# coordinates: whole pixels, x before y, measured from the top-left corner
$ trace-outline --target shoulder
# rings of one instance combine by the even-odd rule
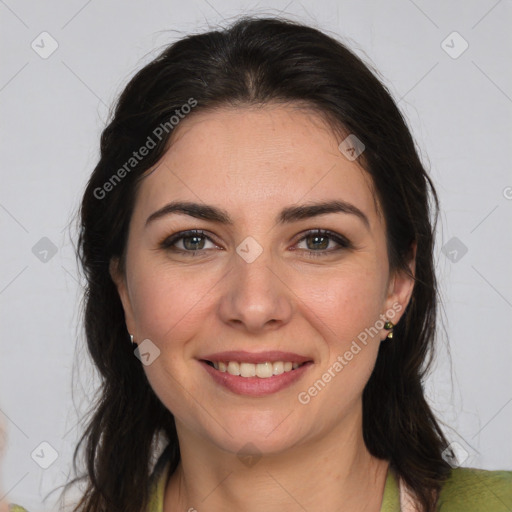
[[[512,510],[512,471],[489,471],[471,468],[454,468],[449,478],[444,484],[440,493],[438,507],[439,512],[507,512]]]

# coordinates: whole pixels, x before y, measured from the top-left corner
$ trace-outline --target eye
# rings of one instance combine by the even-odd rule
[[[219,248],[218,247],[202,230],[190,230],[182,232],[176,233],[168,237],[159,244],[163,249],[172,250],[176,252],[186,253],[188,255],[195,255],[197,251],[198,253],[205,249]],[[207,242],[211,244],[211,247],[206,247]]]
[[[337,251],[350,248],[351,244],[348,239],[341,235],[327,230],[315,229],[316,230],[311,230],[299,240],[298,246],[303,243],[304,243],[306,247],[297,247],[301,250],[305,250],[311,256],[315,257],[324,256]]]
[[[307,232],[297,243],[296,248],[307,253],[310,257],[319,257],[328,255],[331,253],[352,247],[352,244],[342,235],[327,230],[315,229]],[[189,256],[196,256],[202,252],[204,255],[205,250],[219,248],[217,244],[201,230],[194,230],[196,229],[176,233],[166,238],[159,244],[161,248]],[[299,247],[303,243],[307,247]],[[210,248],[206,244],[211,244]]]

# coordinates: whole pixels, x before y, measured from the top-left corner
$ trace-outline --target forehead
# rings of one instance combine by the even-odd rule
[[[318,114],[312,111],[288,105],[266,105],[262,107],[233,107],[195,113],[181,121],[174,134],[170,147],[157,166],[141,182],[137,202],[146,214],[172,200],[183,199],[221,205],[242,217],[271,211],[285,205],[303,202],[342,199],[351,202],[364,211],[371,220],[377,215],[370,177],[357,162],[348,160],[337,148],[341,140]]]

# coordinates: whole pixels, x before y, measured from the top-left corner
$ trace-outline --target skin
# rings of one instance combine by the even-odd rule
[[[198,112],[182,121],[173,136],[173,143],[157,167],[141,183],[130,225],[124,275],[113,260],[111,270],[124,307],[128,330],[138,342],[149,338],[162,353],[144,370],[156,394],[175,417],[182,458],[166,487],[164,510],[255,511],[379,511],[389,462],[372,457],[364,445],[362,433],[362,393],[374,366],[380,342],[388,333],[382,328],[306,406],[298,402],[297,393],[306,390],[349,349],[354,339],[394,307],[404,310],[412,291],[414,281],[403,273],[390,272],[386,246],[385,222],[379,212],[369,176],[356,161],[350,161],[338,150],[339,139],[317,114],[289,105],[267,105],[263,107],[231,107],[205,113]],[[282,350],[309,356],[314,362],[303,377],[285,389],[266,397],[248,397],[232,393],[215,383],[198,361],[200,356],[226,350]],[[368,219],[369,227],[355,214],[332,213],[285,224],[275,223],[281,208],[328,200],[343,200],[357,207]],[[179,199],[217,206],[227,211],[234,222],[229,226],[180,214],[168,214],[146,225],[146,218],[166,204]],[[172,234],[190,229],[203,229],[212,241],[202,240],[195,255],[183,254],[158,245]],[[329,238],[327,247],[305,237],[311,229],[326,229],[345,236],[352,244],[345,249]],[[237,246],[250,235],[264,250],[251,264],[236,254]],[[261,457],[253,466],[246,466],[236,454],[250,442]],[[181,239],[175,248],[186,251]]]

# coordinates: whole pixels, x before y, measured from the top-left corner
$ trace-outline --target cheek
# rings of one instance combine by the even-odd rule
[[[365,267],[353,265],[345,268],[339,272],[331,272],[322,278],[313,280],[305,279],[299,284],[301,290],[300,294],[304,308],[304,313],[311,312],[308,316],[311,323],[317,325],[319,330],[325,333],[325,339],[334,346],[342,347],[361,332],[375,324],[381,314],[385,296],[385,282],[384,277],[377,268],[369,265]]]
[[[199,421],[195,414],[197,407],[194,397],[201,396],[201,390],[190,368],[192,353],[192,341],[198,336],[206,321],[211,315],[211,296],[208,292],[218,280],[207,274],[193,276],[190,272],[178,272],[156,266],[150,268],[141,263],[132,275],[131,291],[133,298],[132,302],[139,340],[150,339],[160,350],[159,356],[149,365],[143,367],[151,387],[157,396],[175,416],[188,424],[195,424]]]
[[[140,337],[149,338],[158,346],[168,344],[169,340],[180,339],[186,339],[194,325],[197,330],[198,321],[210,299],[210,291],[220,277],[209,272],[200,273],[190,268],[178,271],[157,265],[151,267],[147,264],[141,263],[132,274],[131,291],[132,305],[136,322]],[[178,343],[172,343],[172,347],[177,347]]]
[[[372,372],[379,349],[383,322],[380,318],[385,297],[385,281],[377,270],[373,271],[356,266],[338,274],[332,273],[329,279],[317,281],[316,287],[304,285],[301,295],[304,299],[302,313],[320,334],[323,342],[321,362],[315,370],[314,375],[303,391],[312,399],[322,393],[323,397],[315,404],[331,403],[333,410],[340,411],[357,401]],[[323,394],[324,387],[330,390]]]

